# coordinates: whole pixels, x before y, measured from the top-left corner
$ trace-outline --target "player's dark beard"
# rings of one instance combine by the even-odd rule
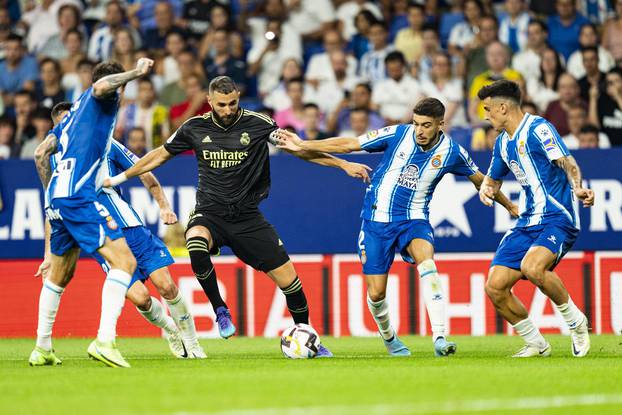
[[[219,116],[216,111],[213,111],[213,115],[217,123],[225,127],[227,127],[231,125],[237,118],[239,114],[240,110],[238,107],[238,110],[234,113],[228,116],[224,117]]]

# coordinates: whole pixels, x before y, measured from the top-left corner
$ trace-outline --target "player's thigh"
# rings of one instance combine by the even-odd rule
[[[433,259],[434,253],[434,242],[433,229],[431,225],[428,221],[418,219],[414,220],[404,221],[397,224],[399,226],[398,249],[403,258],[406,262],[419,264],[426,260]]]
[[[515,228],[507,231],[500,243],[491,264],[492,267],[501,266],[520,271],[522,261],[536,237],[538,233],[526,228]]]
[[[382,275],[388,272],[394,260],[397,235],[393,228],[393,224],[389,223],[383,223],[363,220],[358,239],[358,253],[362,266],[364,275]]]
[[[429,259],[433,259],[434,255],[434,246],[429,241],[424,239],[417,238],[410,241],[410,242],[406,248],[406,252],[408,253],[409,257],[413,259],[416,264],[419,264],[424,261]]]
[[[131,285],[126,294],[127,299],[131,302],[137,307],[143,311],[148,311],[151,306],[151,297],[149,291],[145,285],[140,281],[138,281]]]
[[[190,216],[185,233],[186,242],[191,238],[195,238],[197,237],[206,239],[208,242],[208,249],[212,252],[218,252],[218,248],[226,242],[226,240],[222,235],[222,231],[221,226],[223,221],[217,217],[203,212],[195,212],[193,211]]]
[[[490,268],[487,281],[486,282],[486,292],[491,296],[507,294],[511,289],[522,277],[522,273],[518,270],[501,265],[495,265]]]
[[[169,267],[163,267],[155,270],[149,274],[149,278],[156,288],[160,294],[165,298],[169,300],[174,299],[178,293],[178,289],[169,271]]]
[[[531,281],[534,282],[540,282],[540,279],[544,277],[546,271],[553,267],[557,261],[558,255],[546,247],[538,245],[535,245],[530,247],[521,263],[521,273]]]
[[[388,278],[388,274],[375,274],[369,275],[365,274],[365,279],[369,298],[373,301],[378,301],[384,299],[386,296],[386,290]]]
[[[106,261],[109,265],[111,269],[120,269],[130,274],[133,274],[136,268],[136,260],[129,247],[126,242],[125,238],[111,239],[106,236],[104,243],[97,251]]]
[[[50,261],[50,272],[47,278],[52,283],[61,287],[66,287],[73,277],[75,270],[76,263],[80,253],[80,250],[76,245],[66,251],[63,255],[59,255],[51,254]]]
[[[137,269],[143,277],[139,279],[145,279],[160,270],[159,274],[165,274],[164,277],[168,276],[168,281],[170,278],[167,267],[173,264],[174,260],[165,244],[159,238],[155,236],[144,226],[135,226],[137,227],[125,228],[123,232],[127,243],[137,262]],[[170,285],[165,277],[161,279],[159,288],[165,289],[168,292]],[[155,285],[157,281],[153,281]]]

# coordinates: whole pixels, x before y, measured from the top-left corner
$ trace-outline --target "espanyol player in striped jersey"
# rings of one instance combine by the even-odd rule
[[[483,88],[477,94],[483,103],[487,118],[500,133],[496,141],[489,170],[480,190],[480,198],[483,203],[490,206],[494,195],[500,190],[503,178],[511,171],[523,188],[520,210],[520,216],[514,228],[508,231],[501,241],[491,265],[486,291],[497,310],[525,340],[526,344],[514,357],[549,356],[552,348],[530,319],[527,310],[511,290],[518,280],[525,277],[534,284],[553,301],[568,325],[571,333],[572,352],[575,357],[586,356],[590,347],[587,318],[573,302],[559,277],[552,271],[574,243],[579,232],[577,198],[583,201],[585,207],[593,206],[594,192],[583,187],[580,169],[551,123],[541,117],[523,113],[520,108],[521,93],[518,84],[503,79]]]
[[[363,220],[358,242],[359,256],[362,262],[368,290],[368,307],[376,322],[387,349],[391,355],[403,356],[410,355],[410,351],[398,338],[389,321],[388,306],[385,297],[388,273],[397,249],[406,261],[417,264],[424,299],[432,328],[435,356],[446,356],[456,352],[456,344],[446,340],[445,322],[446,314],[446,304],[434,259],[433,230],[429,222],[428,206],[436,186],[445,174],[450,173],[468,177],[478,189],[484,177],[465,150],[442,132],[445,109],[442,103],[434,98],[424,98],[414,108],[413,123],[390,126],[369,132],[357,138],[337,138],[315,141],[302,141],[297,135],[282,130],[278,132],[281,147],[294,151],[307,150],[341,153],[363,150],[370,152],[384,151],[384,157],[376,169],[367,190],[361,215]],[[495,198],[512,213],[517,214],[517,208],[501,192]]]
[[[183,298],[171,277],[168,266],[175,263],[164,243],[147,229],[138,215],[121,194],[120,189],[110,188],[101,188],[98,193],[98,200],[108,212],[115,223],[120,226],[128,244],[137,261],[137,268],[133,275],[126,297],[132,302],[147,321],[164,330],[172,353],[178,358],[206,358],[205,354],[198,342],[192,317]],[[110,149],[98,174],[104,177],[121,172],[131,167],[139,158],[117,141],[112,139]],[[160,206],[160,216],[165,224],[174,224],[178,220],[154,174],[147,173],[140,177],[142,182]],[[37,150],[39,156],[36,161],[38,170],[44,171],[55,168],[56,158],[61,154],[57,152],[57,138],[52,131]],[[149,277],[167,303],[172,317],[167,316],[160,302],[150,294],[144,283]],[[52,116],[55,125],[59,123],[71,107],[71,102],[58,103],[53,109]],[[107,274],[110,266],[97,252],[94,256]],[[48,264],[44,262],[38,274],[45,273]]]
[[[44,282],[40,296],[36,346],[28,360],[32,366],[61,364],[52,349],[51,333],[62,294],[72,275],[81,248],[91,254],[97,252],[104,257],[111,267],[102,289],[101,319],[97,337],[88,347],[89,355],[112,367],[130,367],[115,345],[116,324],[124,303],[126,292],[136,266],[136,261],[127,244],[120,229],[111,222],[107,213],[98,202],[95,184],[96,174],[105,156],[121,97],[117,90],[130,81],[148,73],[154,62],[146,58],[140,58],[135,69],[125,72],[120,64],[113,62],[105,62],[96,66],[93,72],[93,85],[80,96],[62,122],[54,128],[59,140],[60,153],[57,165],[51,175],[46,192],[46,213],[51,229],[50,243],[45,255],[50,259],[50,270]]]

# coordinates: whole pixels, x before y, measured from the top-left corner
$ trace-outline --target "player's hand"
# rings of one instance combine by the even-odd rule
[[[589,207],[594,205],[594,194],[593,190],[584,188],[578,188],[574,190],[574,192],[578,199],[582,201],[584,207]]]
[[[517,218],[520,216],[519,213],[519,208],[517,204],[513,203],[512,202],[509,212],[512,218]]]
[[[303,140],[296,134],[286,130],[282,129],[277,129],[273,134],[274,138],[277,140],[276,145],[277,147],[282,149],[291,151],[296,152],[303,150],[302,146]]]
[[[493,187],[489,185],[482,184],[479,191],[479,197],[481,202],[485,205],[490,207],[493,206],[495,193]]]
[[[351,162],[346,162],[342,168],[350,177],[358,178],[362,179],[366,183],[370,183],[369,172],[373,170],[368,166],[364,164],[357,163]]]
[[[46,256],[43,261],[39,266],[37,271],[34,276],[37,277],[41,277],[44,279],[48,277],[51,267],[51,263],[50,259]]]
[[[137,70],[140,76],[141,76],[145,75],[149,73],[154,64],[154,61],[148,58],[140,58],[137,62],[136,66],[136,70]]]
[[[160,212],[160,217],[164,224],[169,225],[170,225],[174,224],[178,222],[178,220],[177,216],[173,210],[169,208],[165,209],[161,209]]]

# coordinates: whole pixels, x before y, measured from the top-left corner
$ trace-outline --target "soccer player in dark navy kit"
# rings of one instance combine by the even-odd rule
[[[258,204],[269,195],[270,179],[268,141],[276,142],[272,135],[278,127],[271,118],[239,107],[239,90],[229,77],[220,76],[210,82],[208,100],[213,110],[206,114],[189,119],[160,147],[149,153],[128,170],[105,181],[105,186],[114,186],[132,177],[151,171],[179,153],[194,149],[199,165],[199,177],[196,207],[190,217],[186,232],[186,242],[193,270],[215,311],[221,337],[228,338],[236,332],[230,314],[218,290],[215,272],[210,255],[218,252],[221,246],[228,245],[240,259],[249,265],[268,274],[280,288],[286,297],[288,308],[295,322],[309,324],[309,311],[302,284],[275,229],[268,223],[259,210]],[[368,180],[368,166],[348,162],[323,153],[309,151],[295,154],[300,158],[323,165],[341,168],[351,176]],[[318,356],[332,356],[324,346],[320,346]]]

